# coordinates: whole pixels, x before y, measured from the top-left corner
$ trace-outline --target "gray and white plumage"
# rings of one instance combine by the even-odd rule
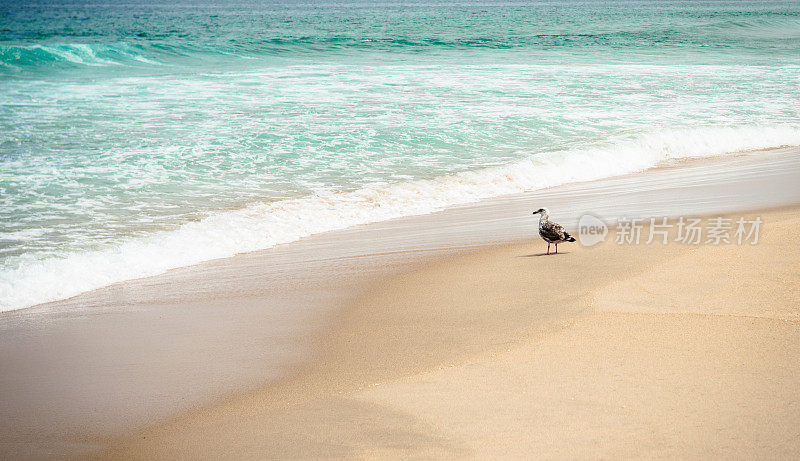
[[[574,242],[575,240],[561,225],[549,220],[549,210],[546,208],[541,208],[532,214],[540,214],[539,229],[539,236],[548,243],[548,247],[547,254],[549,254],[550,244],[556,244],[556,255],[558,252],[558,243],[565,242]]]

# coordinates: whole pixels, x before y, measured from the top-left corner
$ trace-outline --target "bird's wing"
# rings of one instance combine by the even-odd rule
[[[540,230],[540,234],[543,238],[554,241],[563,240],[565,239],[565,234],[564,228],[560,225],[556,223],[552,222],[546,222],[541,224]]]

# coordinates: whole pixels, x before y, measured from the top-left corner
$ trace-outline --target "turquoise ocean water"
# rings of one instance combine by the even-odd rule
[[[0,1],[0,311],[66,297],[110,283],[290,241],[316,233],[379,220],[432,211],[493,196],[642,170],[672,158],[719,155],[751,149],[800,144],[800,3],[795,1],[453,2],[133,2]]]

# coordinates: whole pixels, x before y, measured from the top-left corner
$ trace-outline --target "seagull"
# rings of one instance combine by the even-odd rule
[[[549,256],[550,244],[555,243],[555,254],[558,254],[557,245],[561,242],[574,242],[575,240],[571,235],[564,230],[563,226],[549,220],[549,209],[545,208],[541,208],[533,212],[533,215],[540,214],[539,229],[539,234],[544,241],[548,242],[548,248],[547,253]]]

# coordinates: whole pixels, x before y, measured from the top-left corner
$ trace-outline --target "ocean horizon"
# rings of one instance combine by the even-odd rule
[[[166,270],[291,242],[310,235],[378,221],[431,212],[492,197],[642,171],[675,159],[716,156],[800,144],[800,3],[787,1],[634,2],[601,2],[326,2],[118,3],[73,1],[0,3],[0,310],[16,309],[65,298],[120,281],[162,273]]]

